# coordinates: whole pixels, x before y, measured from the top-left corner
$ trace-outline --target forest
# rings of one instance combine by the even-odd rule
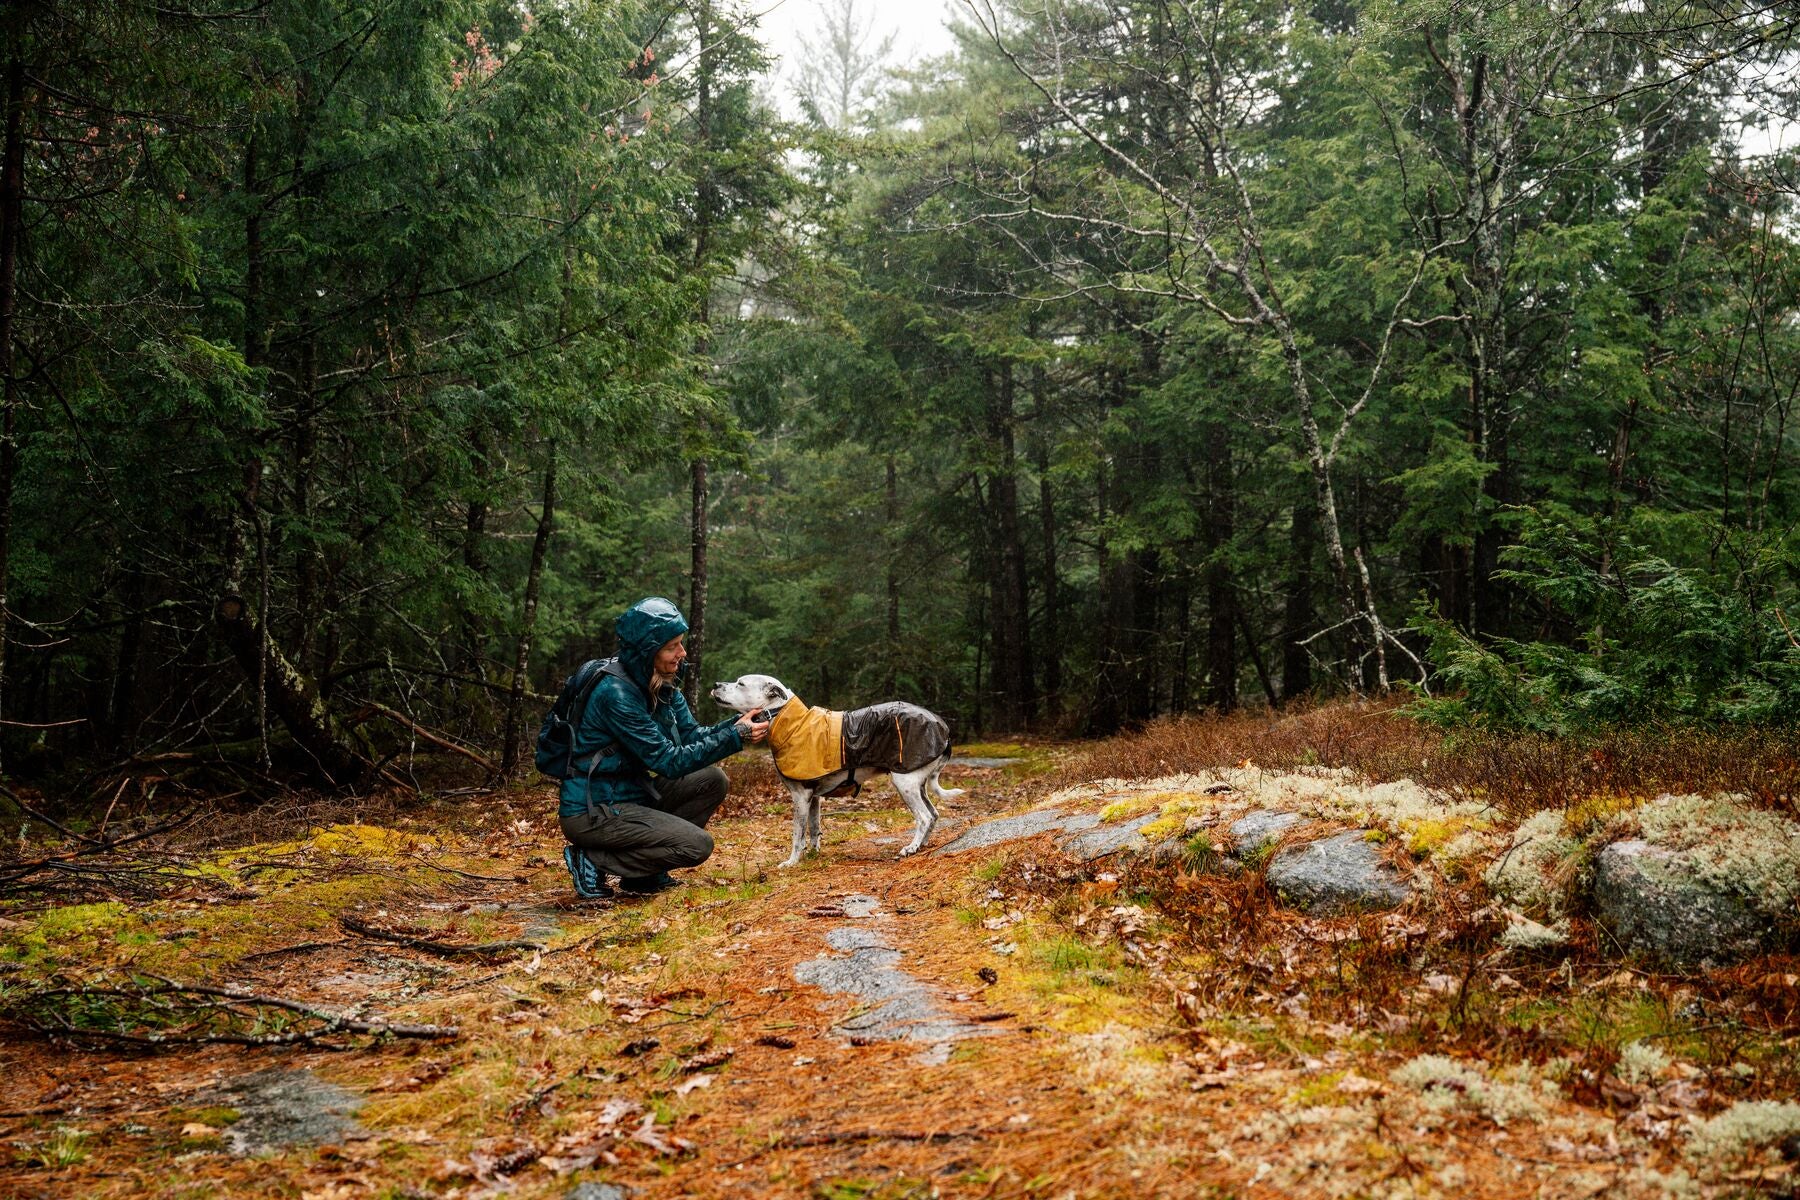
[[[844,0],[8,0],[0,38],[0,1192],[26,1200],[931,1200],[1775,1200],[1800,1196],[1800,7],[1777,0],[955,0],[933,50],[911,41],[933,10]],[[548,767],[539,724],[570,739]]]
[[[196,787],[367,786],[401,753],[463,751],[510,777],[546,700],[576,663],[609,650],[613,616],[641,595],[668,594],[690,614],[693,686],[760,669],[828,706],[905,693],[971,731],[1103,734],[1167,715],[1402,691],[1439,722],[1567,733],[1624,722],[1790,723],[1800,710],[1796,465],[1800,263],[1795,254],[1795,18],[1784,6],[1722,3],[971,3],[950,56],[899,65],[868,34],[876,14],[839,3],[804,57],[799,118],[783,118],[753,10],[729,3],[149,4],[20,3],[5,21],[7,89],[0,258],[0,576],[3,769],[22,776],[188,764]]]

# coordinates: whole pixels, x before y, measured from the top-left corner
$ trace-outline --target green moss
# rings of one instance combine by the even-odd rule
[[[1299,1107],[1310,1107],[1340,1105],[1352,1102],[1351,1098],[1339,1091],[1337,1086],[1347,1072],[1335,1071],[1320,1075],[1308,1080],[1290,1094],[1290,1102]]]
[[[154,935],[147,932],[138,917],[116,902],[50,908],[38,914],[28,927],[14,932],[0,949],[0,960],[40,968],[70,965],[98,957],[102,949],[130,936],[135,942],[154,941]]]
[[[957,746],[954,753],[961,757],[1002,758],[1024,758],[1034,753],[1031,749],[1019,743],[1001,742],[981,742]]]
[[[196,1123],[203,1124],[216,1128],[224,1128],[241,1120],[242,1115],[237,1109],[226,1106],[209,1106],[192,1108],[176,1108],[169,1111],[168,1115],[171,1120],[180,1124]]]

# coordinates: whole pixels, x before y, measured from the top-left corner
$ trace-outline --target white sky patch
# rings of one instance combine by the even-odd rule
[[[903,66],[950,52],[956,46],[947,25],[962,12],[958,0],[910,0],[906,3],[895,3],[891,0],[862,0],[861,12],[874,14],[875,42],[890,32],[896,34],[890,65]],[[761,39],[776,61],[771,74],[771,94],[785,117],[800,115],[794,91],[794,62],[803,51],[802,37],[818,37],[823,18],[817,0],[749,0],[747,10],[760,14],[758,27]]]

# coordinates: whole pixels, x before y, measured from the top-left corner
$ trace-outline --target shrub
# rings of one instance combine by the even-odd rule
[[[1476,640],[1434,612],[1421,612],[1438,681],[1454,690],[1450,696],[1420,697],[1408,711],[1438,726],[1567,734],[1626,724],[1679,723],[1791,725],[1800,720],[1800,644],[1786,624],[1782,605],[1792,606],[1800,553],[1779,539],[1741,548],[1736,560],[1744,567],[1722,576],[1677,566],[1629,542],[1607,547],[1594,527],[1525,509],[1520,541],[1506,552],[1507,567],[1494,577],[1518,586],[1544,607],[1544,625],[1565,635],[1558,641]]]

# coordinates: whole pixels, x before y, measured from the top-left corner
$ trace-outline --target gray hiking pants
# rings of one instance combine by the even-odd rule
[[[650,877],[664,871],[695,866],[710,858],[715,843],[704,827],[726,796],[728,784],[725,772],[715,764],[674,779],[656,781],[660,797],[645,804],[620,803],[610,808],[596,804],[586,812],[560,818],[561,828],[569,842],[581,849],[600,871],[624,878]]]

